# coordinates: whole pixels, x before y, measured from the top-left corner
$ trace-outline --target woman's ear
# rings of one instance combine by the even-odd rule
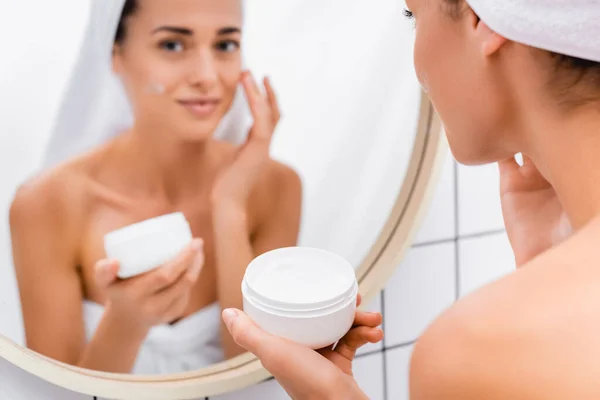
[[[481,47],[482,54],[485,56],[490,56],[496,53],[508,40],[502,36],[498,34],[489,28],[486,23],[480,20],[477,25],[476,31]]]

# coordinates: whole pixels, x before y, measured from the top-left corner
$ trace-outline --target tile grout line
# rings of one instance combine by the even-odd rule
[[[454,241],[454,260],[455,264],[454,268],[455,282],[455,302],[460,298],[460,292],[461,288],[460,281],[460,261],[459,248],[460,234],[459,230],[460,226],[459,219],[460,215],[459,206],[459,202],[458,165],[455,160],[453,164],[454,186],[454,232],[455,236]]]
[[[381,349],[369,351],[356,356],[356,359],[363,358],[375,355],[380,353],[384,353],[402,348],[410,347],[414,345],[417,341],[418,339],[413,340],[408,342],[404,342],[389,346],[390,347],[385,347]]]
[[[412,248],[418,248],[436,245],[452,243],[458,240],[469,240],[481,238],[503,234],[506,232],[505,229],[497,229],[493,230],[485,231],[463,235],[458,235],[448,238],[416,243],[412,244]],[[455,209],[453,213],[458,213]],[[455,230],[457,229],[455,226]]]
[[[410,347],[414,345],[415,345],[418,340],[418,337],[417,339],[407,342],[405,342],[389,346],[390,347],[386,347],[382,350],[384,353],[390,351],[396,350],[402,348]]]
[[[382,375],[383,395],[383,399],[386,400],[388,399],[388,391],[387,362],[387,358],[385,350],[386,344],[385,333],[382,341],[382,350],[378,351],[382,353]],[[385,288],[380,292],[381,312],[383,318],[382,322],[381,329],[385,332]]]

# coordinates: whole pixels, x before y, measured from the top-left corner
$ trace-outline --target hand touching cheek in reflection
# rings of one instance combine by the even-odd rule
[[[250,73],[243,73],[242,82],[254,119],[254,124],[251,129],[246,143],[238,149],[219,172],[212,188],[211,196],[212,216],[217,274],[217,297],[222,308],[241,308],[243,300],[240,288],[248,264],[256,257],[268,251],[283,247],[295,246],[297,242],[301,217],[302,185],[300,177],[290,168],[271,159],[269,155],[271,140],[280,116],[275,94],[268,79],[263,80],[266,92],[262,93]],[[222,344],[226,358],[235,357],[245,351],[235,343],[225,325],[221,324]]]
[[[238,151],[231,164],[218,177],[212,191],[213,201],[217,204],[225,204],[238,210],[245,210],[250,195],[258,180],[268,164],[269,159],[269,150],[273,134],[280,118],[280,113],[274,91],[268,79],[263,79],[266,93],[262,93],[253,77],[248,71],[242,74],[242,83],[254,120],[254,124],[249,133],[247,141]]]

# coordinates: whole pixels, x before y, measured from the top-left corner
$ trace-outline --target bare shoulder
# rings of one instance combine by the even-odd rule
[[[66,233],[68,227],[75,226],[78,218],[82,215],[83,200],[86,186],[89,182],[88,168],[91,160],[84,158],[78,158],[44,171],[30,178],[18,187],[12,201],[9,214],[11,230],[15,233],[32,229],[61,229],[61,233]]]
[[[600,239],[600,222],[587,227],[559,246],[543,254],[517,271],[463,298],[439,317],[425,332],[415,346],[411,362],[411,399],[468,399],[483,398],[491,400],[526,398],[554,399],[575,398],[600,398],[600,385],[596,378],[600,373],[597,360],[600,349],[597,333],[600,328],[600,293],[597,289],[600,278],[600,251],[597,244]]]
[[[290,191],[297,195],[301,193],[302,185],[300,175],[290,166],[275,160],[270,160],[268,164],[266,177],[267,183],[273,191]]]
[[[283,224],[282,218],[288,218],[294,221],[300,218],[302,202],[302,182],[300,176],[294,169],[287,165],[274,160],[269,160],[263,177],[254,193],[254,203],[259,210],[258,215],[262,216],[261,220],[278,219]]]

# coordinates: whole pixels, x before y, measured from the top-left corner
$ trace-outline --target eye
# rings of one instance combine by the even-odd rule
[[[183,51],[183,45],[181,41],[173,40],[166,40],[162,42],[161,41],[160,46],[161,48],[169,52],[179,52]]]
[[[403,15],[408,19],[413,19],[414,17],[413,13],[411,13],[413,12],[407,9],[404,9],[403,11]]]
[[[217,44],[216,47],[219,51],[228,52],[233,52],[239,49],[240,47],[240,43],[234,40],[228,40],[226,41],[222,41]]]

